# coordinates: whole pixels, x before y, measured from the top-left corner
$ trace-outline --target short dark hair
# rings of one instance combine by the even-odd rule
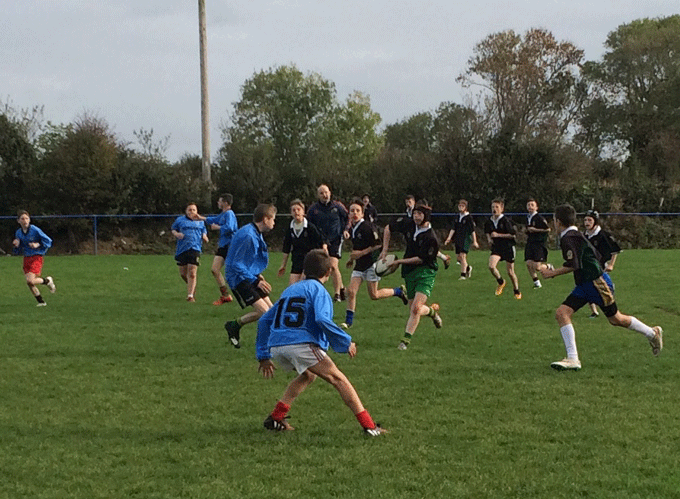
[[[233,198],[232,194],[228,193],[224,193],[226,194],[222,194],[218,197],[220,198],[225,202],[231,206],[233,203]]]
[[[253,221],[256,223],[262,222],[265,217],[275,217],[277,210],[276,206],[272,204],[258,204],[254,211],[253,216]]]
[[[504,207],[504,200],[501,198],[494,198],[491,202],[491,204],[499,204]]]
[[[565,228],[576,224],[576,212],[574,207],[569,204],[563,204],[555,207],[554,218],[558,220]]]
[[[362,200],[359,198],[356,197],[352,199],[349,205],[350,206],[354,204],[355,204],[361,207],[362,213],[364,210],[364,206]]]
[[[413,195],[409,194],[405,196],[405,200],[414,200],[415,202],[415,197]]]
[[[322,249],[314,249],[309,251],[305,257],[303,263],[303,271],[306,277],[307,278],[320,279],[327,275],[328,272],[331,267],[331,262],[330,257],[326,251]]]
[[[458,202],[458,204],[464,204],[466,208],[467,209],[469,205],[468,206],[468,201],[465,199],[460,199]]]
[[[527,200],[527,203],[532,202],[536,202],[534,203],[538,204],[537,200],[535,198],[531,197],[530,196]]]
[[[23,215],[27,215],[30,219],[30,215],[28,211],[24,210],[19,210],[17,213],[17,219],[21,217]]]

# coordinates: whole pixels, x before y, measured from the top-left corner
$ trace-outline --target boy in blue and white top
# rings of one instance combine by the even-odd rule
[[[41,284],[46,285],[53,294],[56,290],[53,278],[49,276],[44,278],[40,277],[45,253],[52,245],[52,240],[39,228],[30,223],[30,214],[23,210],[18,213],[18,221],[20,228],[16,231],[13,243],[14,249],[16,253],[24,255],[23,268],[27,285],[38,302],[37,306],[42,307],[46,305],[37,286]]]
[[[230,194],[221,194],[217,204],[221,211],[219,215],[212,217],[206,217],[205,222],[211,229],[220,231],[220,236],[217,249],[211,267],[211,271],[218,285],[221,295],[213,304],[217,306],[231,302],[232,298],[228,291],[222,271],[233,235],[238,229],[237,219],[231,208],[233,201],[233,196]]]
[[[356,346],[351,337],[333,322],[333,301],[323,285],[330,277],[332,265],[329,255],[322,249],[314,249],[306,255],[303,265],[305,280],[293,284],[285,290],[275,305],[261,317],[258,323],[257,346],[256,350],[259,368],[265,378],[272,378],[275,369],[272,358],[285,370],[297,370],[298,376],[290,382],[274,410],[264,422],[265,428],[279,431],[293,429],[285,419],[295,399],[319,376],[336,388],[345,403],[352,411],[366,433],[371,436],[378,436],[386,431],[375,424],[363,405],[352,384],[327,354],[329,346],[339,353],[348,353],[352,359],[356,354]]]
[[[272,289],[271,285],[265,280],[262,274],[268,265],[268,247],[262,235],[274,229],[277,209],[273,204],[259,204],[256,208],[253,215],[253,222],[239,229],[233,236],[225,264],[225,278],[242,309],[252,305],[254,310],[245,314],[237,319],[226,322],[224,327],[227,331],[229,340],[235,348],[240,348],[240,330],[243,325],[257,321],[272,305],[269,295]]]
[[[203,241],[208,242],[207,231],[204,222],[199,219],[197,205],[194,203],[189,203],[185,209],[185,215],[177,218],[171,227],[172,233],[177,240],[175,259],[179,268],[180,277],[187,283],[187,301],[191,302],[195,302],[194,293],[195,293],[197,274],[197,269],[200,264],[200,257]]]

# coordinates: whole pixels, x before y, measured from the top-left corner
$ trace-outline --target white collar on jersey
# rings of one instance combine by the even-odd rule
[[[588,237],[592,237],[597,235],[601,230],[601,228],[598,224],[596,227],[596,228],[591,231],[586,230],[585,232]]]
[[[356,231],[360,225],[364,222],[364,218],[361,218],[352,228],[352,239],[354,236]]]
[[[578,229],[576,226],[572,225],[573,226],[570,226],[560,233],[560,237],[563,237],[567,232],[571,230],[575,230],[578,231]]]

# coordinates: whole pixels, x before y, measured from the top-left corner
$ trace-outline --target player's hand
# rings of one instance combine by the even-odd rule
[[[351,238],[351,237],[348,231],[346,229],[343,233],[343,239],[345,239],[346,240]]]
[[[259,361],[258,372],[261,372],[264,378],[269,379],[273,378],[275,369],[275,365],[268,359]]]
[[[270,294],[272,290],[272,286],[265,280],[263,278],[258,280],[257,287],[259,288],[267,294]]]
[[[346,263],[345,265],[348,269],[353,267],[354,263],[354,260],[350,258]]]
[[[474,242],[473,245],[473,246],[475,249],[479,249],[479,244],[478,242]]]
[[[546,279],[554,277],[554,276],[558,274],[556,273],[554,267],[550,264],[540,264],[537,269],[542,275]]]
[[[450,238],[447,238],[444,243],[445,247],[447,244],[448,246],[451,240]]]
[[[285,271],[285,267],[283,266],[281,266],[278,270],[277,272],[277,276],[280,277],[282,277],[284,275]]]
[[[38,249],[40,247],[40,243],[36,242],[31,242],[27,244],[29,245],[28,246],[34,249]]]
[[[605,266],[604,271],[608,273],[612,272],[614,268],[613,265],[608,264],[606,265]]]
[[[184,239],[184,235],[183,233],[179,233],[176,235],[176,239],[180,240]]]
[[[357,352],[357,348],[355,342],[351,342],[351,343],[348,350],[348,354],[350,358],[354,358],[355,357]]]
[[[219,225],[215,224],[211,224],[210,228],[213,230],[219,230],[221,227]]]
[[[14,247],[17,247],[18,248],[20,244],[20,241],[18,239],[14,239],[12,243]]]

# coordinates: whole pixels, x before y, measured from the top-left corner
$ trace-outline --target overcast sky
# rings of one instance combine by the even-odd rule
[[[533,27],[548,29],[559,40],[569,41],[585,51],[586,60],[600,60],[606,35],[620,25],[645,17],[663,17],[680,13],[679,0],[482,0],[459,2],[452,0],[345,0],[341,2],[301,0],[253,0],[237,2],[206,0],[211,130],[211,148],[213,157],[221,144],[220,124],[227,120],[234,102],[240,100],[240,86],[257,71],[292,63],[305,73],[316,72],[335,83],[340,102],[356,89],[370,96],[373,110],[381,114],[384,124],[394,123],[419,112],[434,110],[443,101],[463,102],[464,92],[455,79],[464,69],[476,43],[495,32],[512,29],[521,34]],[[106,119],[120,140],[136,143],[133,130],[152,129],[157,138],[171,136],[167,155],[172,162],[185,153],[201,155],[198,26],[198,1],[183,0],[2,0],[0,19],[0,100],[22,109],[43,104],[45,120],[67,124],[86,112]]]

